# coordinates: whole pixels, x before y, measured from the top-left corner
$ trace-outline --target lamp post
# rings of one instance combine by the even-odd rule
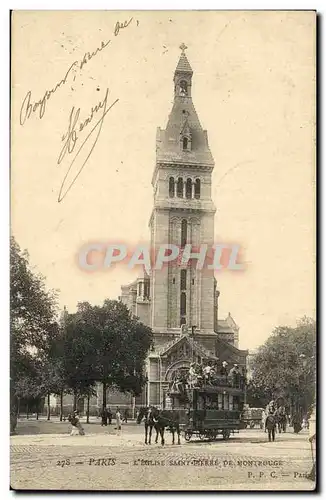
[[[197,327],[198,326],[194,325],[191,327],[192,345],[192,364],[194,361],[194,340],[195,330]]]
[[[304,408],[303,409],[305,413],[307,412],[306,403],[306,396],[305,392],[307,383],[306,371],[307,363],[307,359],[305,354],[301,353],[299,356],[299,358],[301,362],[303,373],[303,391],[302,389],[303,397],[303,404]],[[299,389],[300,387],[300,380],[299,382]],[[303,415],[300,416],[303,417]]]

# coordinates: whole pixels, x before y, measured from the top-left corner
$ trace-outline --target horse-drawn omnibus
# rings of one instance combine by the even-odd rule
[[[232,381],[226,377],[218,377],[214,379],[214,385],[203,384],[201,387],[187,388],[183,394],[175,392],[170,392],[173,408],[180,413],[180,421],[185,438],[188,442],[193,436],[197,436],[201,439],[215,439],[221,434],[224,440],[229,439],[231,433],[237,432],[243,427],[242,414],[245,396],[245,385],[243,380]]]

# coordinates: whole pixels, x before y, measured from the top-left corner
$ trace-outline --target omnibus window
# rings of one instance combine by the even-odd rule
[[[229,398],[228,394],[224,394],[223,397],[223,408],[224,410],[228,410],[229,408]]]
[[[223,405],[222,394],[218,394],[218,408],[219,410],[223,409]]]
[[[233,395],[229,395],[229,410],[233,410]]]

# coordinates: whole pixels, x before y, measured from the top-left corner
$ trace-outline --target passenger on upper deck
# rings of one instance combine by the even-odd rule
[[[203,371],[204,375],[204,379],[206,383],[209,381],[211,369],[212,367],[211,368],[211,364],[209,361],[205,367],[204,367]]]
[[[238,364],[234,364],[233,368],[230,370],[229,375],[229,379],[233,386],[234,387],[240,387],[240,379],[241,373]]]
[[[190,365],[188,379],[189,386],[192,388],[196,387],[198,382],[197,379],[197,374],[195,368],[195,363],[191,363]]]
[[[220,374],[223,376],[227,376],[227,367],[228,363],[225,361],[223,361],[222,364],[221,371],[220,369]]]

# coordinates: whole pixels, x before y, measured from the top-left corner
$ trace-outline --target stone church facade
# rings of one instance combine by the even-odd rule
[[[154,335],[154,348],[147,358],[147,372],[148,382],[142,397],[137,399],[138,404],[151,404],[163,407],[169,385],[178,371],[187,370],[193,360],[202,364],[209,360],[227,361],[230,365],[236,363],[245,368],[247,352],[238,348],[239,328],[230,314],[224,320],[218,317],[219,292],[213,270],[197,270],[195,265],[183,265],[172,262],[160,269],[153,269],[130,284],[122,287],[120,300],[144,323],[152,328]],[[193,72],[182,45],[182,52],[174,74],[174,102],[165,130],[157,128],[156,145],[156,163],[152,178],[154,204],[149,223],[151,235],[151,248],[155,253],[160,245],[173,244],[182,249],[189,243],[195,248],[207,243],[208,249],[214,245],[214,220],[216,209],[211,197],[211,179],[214,163],[208,142],[207,131],[202,128],[192,100],[192,86]]]

